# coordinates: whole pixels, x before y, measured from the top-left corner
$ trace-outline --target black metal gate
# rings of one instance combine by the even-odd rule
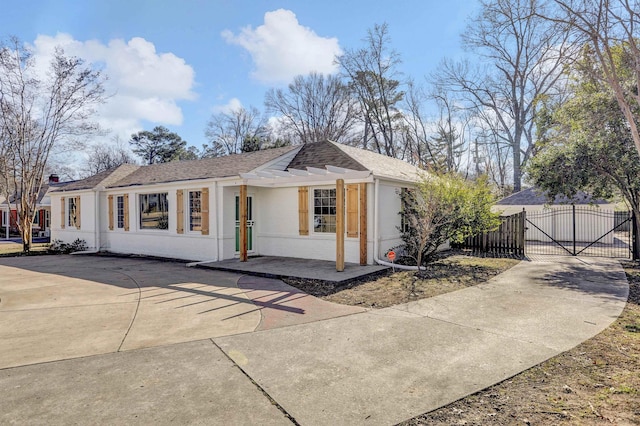
[[[633,250],[633,217],[631,212],[617,212],[592,206],[556,206],[539,211],[526,211],[526,255],[539,254],[606,257],[621,258],[632,258]]]

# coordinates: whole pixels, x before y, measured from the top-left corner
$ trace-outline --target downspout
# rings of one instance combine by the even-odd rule
[[[401,265],[384,261],[378,258],[379,242],[379,179],[375,177],[374,182],[374,233],[373,231],[374,243],[373,254],[375,263],[385,266],[403,270],[410,270],[412,271],[423,270],[426,268],[417,266]]]

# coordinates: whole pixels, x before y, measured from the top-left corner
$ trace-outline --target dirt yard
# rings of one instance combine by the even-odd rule
[[[624,265],[630,284],[630,294],[627,306],[616,322],[605,331],[575,348],[494,386],[437,410],[406,421],[403,426],[424,425],[634,425],[640,424],[640,264],[627,261]],[[354,283],[345,288],[332,288],[317,282],[294,282],[290,283],[312,294],[337,303],[379,308],[436,295],[482,283],[519,262],[511,259],[495,259],[453,255],[434,264],[423,279],[415,279],[412,272],[397,272],[368,282]]]
[[[517,264],[518,260],[506,258],[484,258],[455,254],[444,258],[432,264],[427,271],[421,272],[422,276],[417,277],[415,273],[410,271],[398,271],[390,273],[370,281],[349,283],[346,287],[333,287],[323,282],[304,280],[284,280],[289,284],[303,290],[308,293],[332,302],[374,308],[383,308],[415,300],[426,298],[476,285],[485,281]]]

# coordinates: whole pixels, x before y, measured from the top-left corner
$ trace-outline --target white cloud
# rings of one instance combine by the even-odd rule
[[[105,83],[106,94],[109,96],[105,104],[99,107],[97,120],[102,126],[125,140],[142,128],[141,120],[168,125],[180,125],[183,121],[182,109],[178,106],[178,101],[196,99],[193,90],[195,75],[193,68],[182,59],[171,53],[157,53],[154,44],[142,38],[136,37],[126,42],[121,39],[114,39],[105,44],[97,40],[81,41],[76,40],[69,34],[60,33],[55,36],[39,35],[31,46],[40,73],[45,70],[56,47],[61,47],[67,56],[76,56],[101,67],[108,79]]]
[[[234,112],[239,110],[243,107],[241,101],[236,98],[232,98],[226,103],[228,104],[214,106],[212,109],[214,113],[229,113]]]
[[[228,30],[222,31],[222,37],[229,43],[239,45],[249,52],[256,68],[252,73],[252,77],[264,83],[288,83],[297,75],[309,73],[313,71],[328,74],[337,72],[338,68],[334,61],[335,56],[342,53],[337,38],[330,38],[320,37],[312,30],[299,24],[295,14],[291,10],[280,9],[275,11],[265,13],[264,24],[254,29],[249,26],[244,28],[236,35]]]

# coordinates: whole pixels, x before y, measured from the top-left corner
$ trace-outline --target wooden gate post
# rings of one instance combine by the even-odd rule
[[[344,271],[345,262],[344,247],[345,220],[344,205],[345,200],[344,187],[344,179],[337,179],[336,182],[336,271],[340,272]]]

